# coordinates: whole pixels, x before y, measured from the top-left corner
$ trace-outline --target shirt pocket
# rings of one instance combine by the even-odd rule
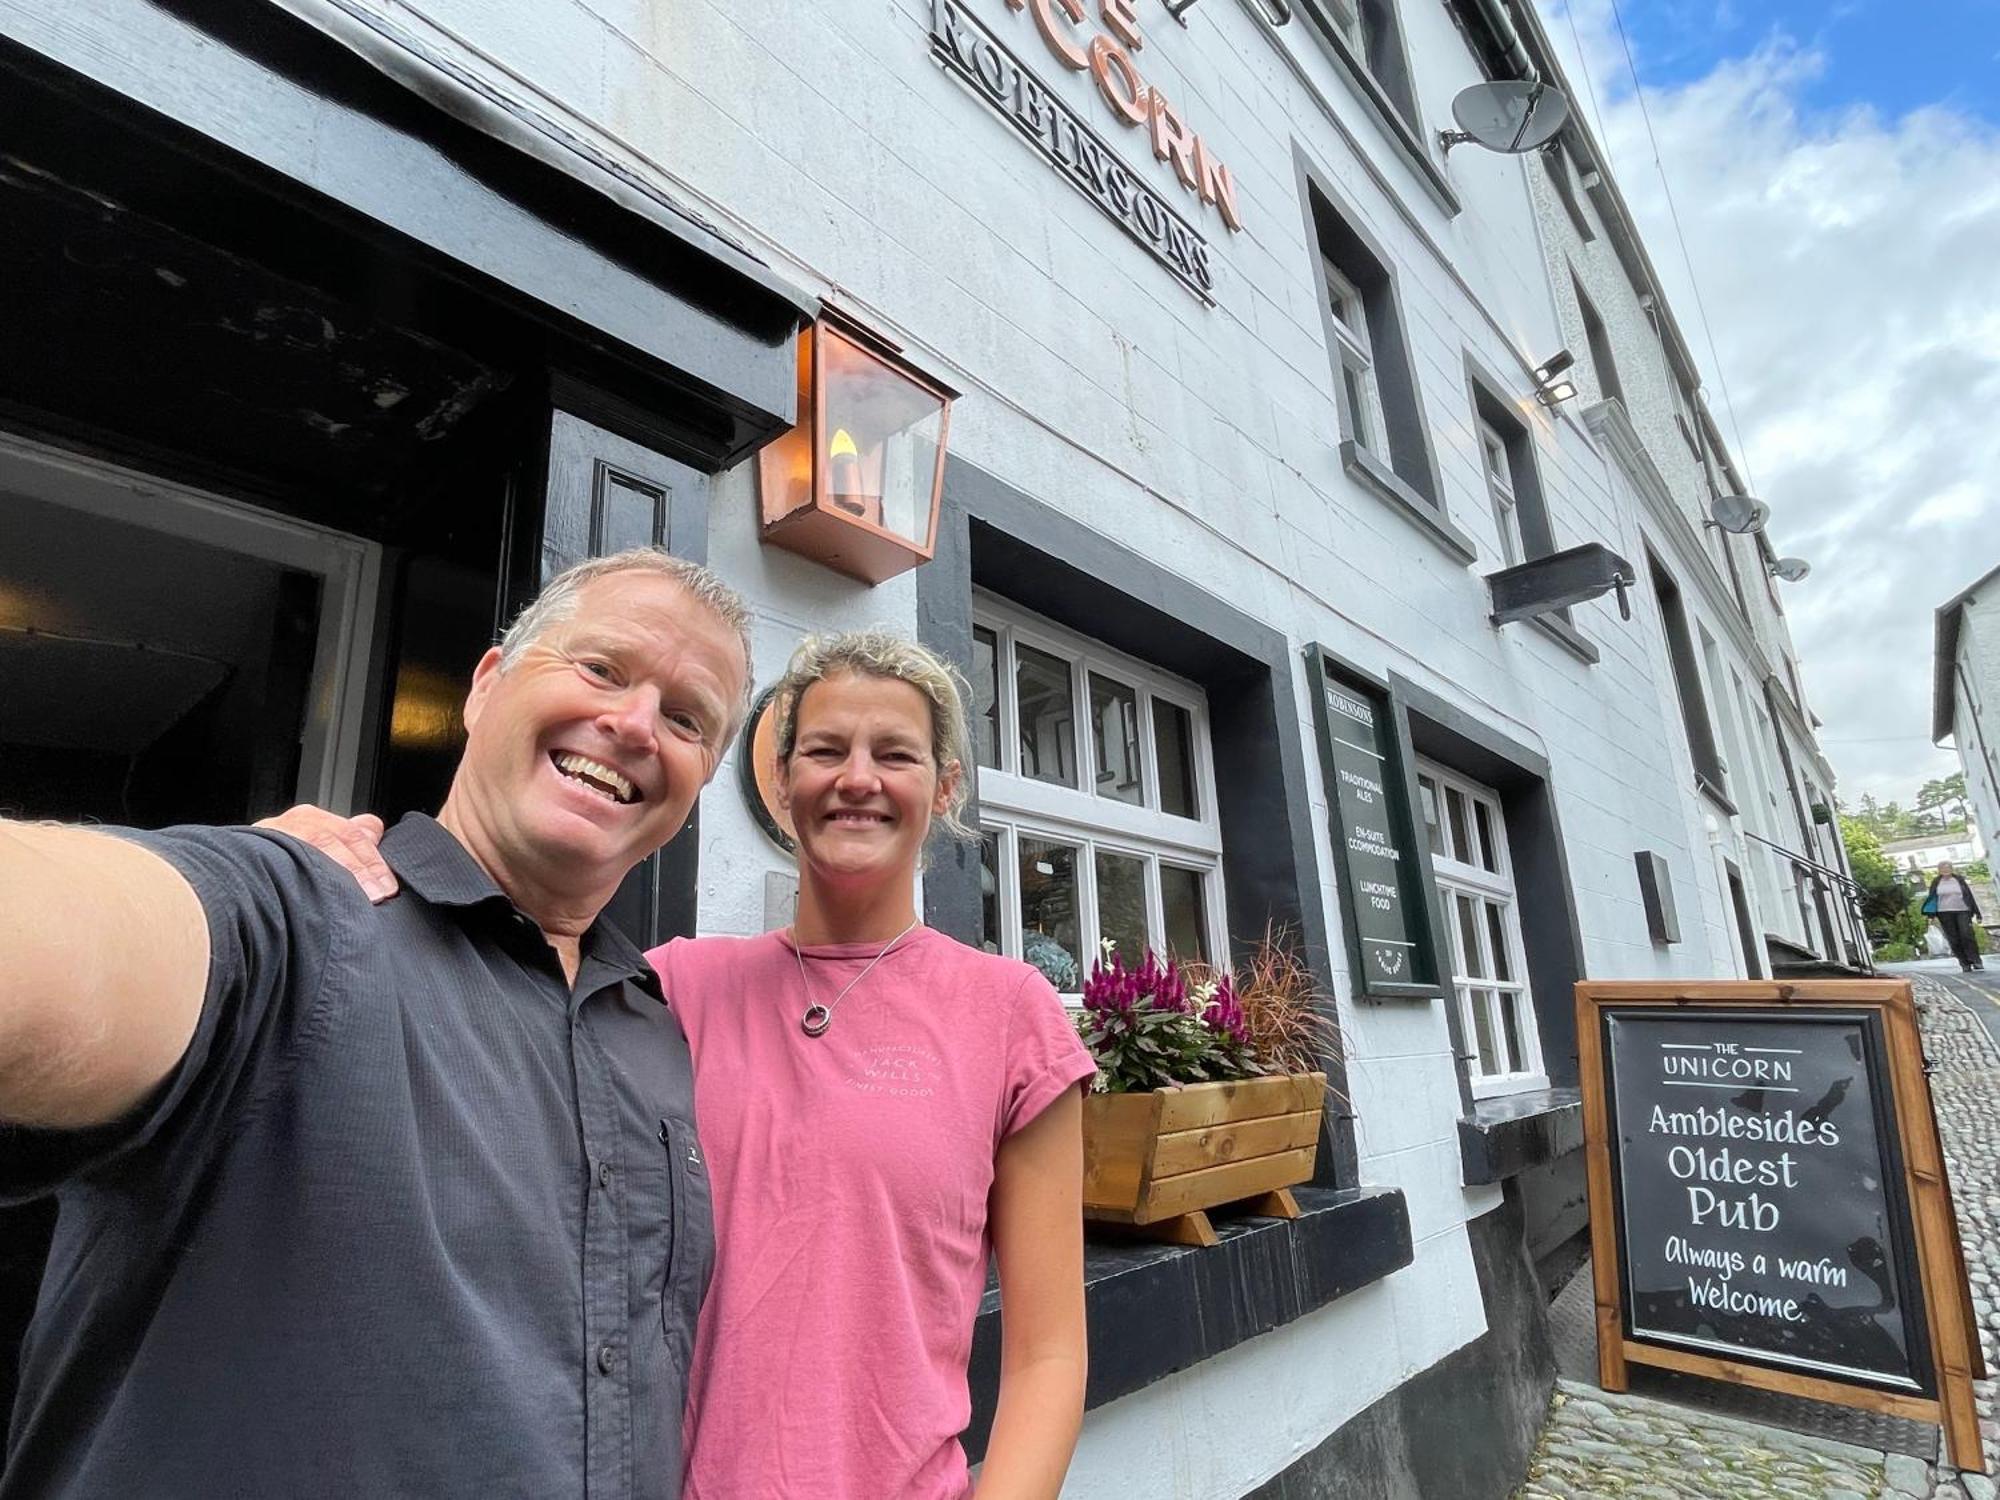
[[[664,1336],[684,1361],[691,1358],[696,1325],[712,1272],[714,1252],[711,1188],[706,1164],[693,1128],[686,1121],[664,1116],[659,1123],[658,1138],[667,1159],[671,1189],[670,1222],[667,1227],[660,1311]]]

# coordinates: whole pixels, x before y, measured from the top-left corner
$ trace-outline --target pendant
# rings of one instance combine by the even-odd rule
[[[827,1006],[821,1003],[816,1002],[808,1006],[801,1019],[801,1027],[805,1034],[811,1037],[818,1037],[826,1032],[831,1023],[831,1012]]]

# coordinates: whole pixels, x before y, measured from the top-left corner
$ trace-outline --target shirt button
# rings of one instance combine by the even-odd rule
[[[600,1162],[597,1173],[597,1179],[600,1187],[609,1188],[612,1182],[613,1170],[609,1162]]]
[[[597,1354],[597,1365],[601,1373],[608,1375],[612,1373],[616,1366],[617,1360],[617,1350],[615,1344],[607,1343],[601,1346]]]

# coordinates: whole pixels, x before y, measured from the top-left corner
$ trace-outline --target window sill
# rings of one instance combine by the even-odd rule
[[[1464,564],[1476,562],[1477,552],[1472,541],[1405,481],[1388,468],[1376,455],[1351,440],[1344,440],[1339,446],[1339,454],[1344,471],[1364,487],[1396,508],[1425,531],[1447,552]]]
[[[1726,816],[1734,817],[1738,815],[1738,807],[1709,778],[1697,772],[1696,781],[1698,791]]]
[[[1304,1316],[1411,1263],[1413,1253],[1407,1206],[1401,1190],[1388,1188],[1334,1189],[1301,1186],[1293,1190],[1302,1212],[1298,1220],[1248,1218],[1216,1223],[1220,1244],[1201,1250],[1139,1241],[1086,1241],[1084,1274],[1089,1334],[1089,1368],[1085,1407],[1094,1409]],[[1000,1339],[999,1296],[990,1278],[974,1330],[969,1376],[973,1417],[963,1440],[973,1462],[982,1458],[998,1395]]]
[[[1600,651],[1572,624],[1557,614],[1531,616],[1531,623],[1559,645],[1587,665],[1596,665],[1600,659]]]
[[[1552,1088],[1499,1096],[1475,1101],[1473,1116],[1458,1121],[1464,1184],[1469,1185],[1493,1183],[1556,1160],[1584,1146],[1581,1092],[1576,1088]]]

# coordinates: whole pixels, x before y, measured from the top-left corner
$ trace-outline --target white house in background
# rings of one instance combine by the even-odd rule
[[[1935,620],[1933,742],[1950,741],[1957,752],[1964,777],[1974,835],[1988,848],[2000,841],[2000,599],[2000,567],[1996,567],[1937,609]]]
[[[1882,842],[1882,851],[1900,871],[1932,873],[1941,861],[1950,861],[1957,867],[1985,858],[1986,847],[1976,828],[1968,827],[1957,831],[1914,836]]]

